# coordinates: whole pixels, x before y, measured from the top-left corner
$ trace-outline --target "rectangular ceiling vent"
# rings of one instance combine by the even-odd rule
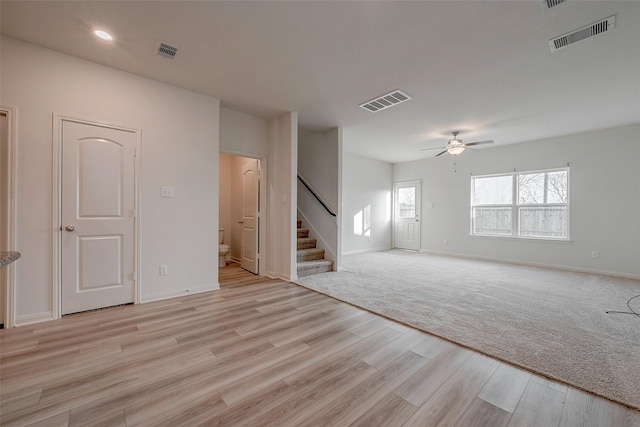
[[[159,41],[156,48],[157,52],[158,55],[163,57],[165,58],[174,59],[177,54],[178,48]]]
[[[413,98],[406,93],[399,90],[395,90],[363,103],[358,106],[368,111],[372,112],[376,112],[399,104],[409,100]]]
[[[560,4],[565,2],[567,0],[541,0],[541,1],[543,8],[548,9],[550,9]]]
[[[549,41],[550,47],[552,51],[555,51],[577,42],[596,35],[613,30],[615,27],[615,15],[603,20],[566,34],[553,39]]]

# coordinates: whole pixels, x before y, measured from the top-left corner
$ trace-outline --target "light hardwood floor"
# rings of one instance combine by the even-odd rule
[[[71,316],[56,321],[0,331],[1,424],[8,426],[138,426],[250,425],[255,426],[585,426],[608,427],[640,426],[640,413],[540,377],[293,284],[252,275],[232,265],[220,271],[221,291],[135,306],[127,306]]]

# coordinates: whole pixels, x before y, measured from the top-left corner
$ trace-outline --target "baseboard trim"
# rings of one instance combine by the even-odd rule
[[[15,327],[23,326],[31,324],[39,323],[53,320],[53,315],[52,311],[30,314],[26,315],[16,316],[14,324]]]
[[[219,290],[220,288],[219,282],[206,287],[192,288],[186,289],[179,292],[170,292],[160,293],[153,295],[143,297],[140,301],[142,304],[186,296],[199,294]]]
[[[342,256],[354,255],[358,254],[374,252],[378,252],[392,249],[392,247],[374,247],[376,248],[371,248],[356,250],[344,252],[342,252]]]
[[[147,303],[175,298],[185,296],[199,294],[214,291],[220,289],[219,283],[217,283],[207,287],[202,287],[195,289],[191,289],[176,293],[169,293],[153,295],[152,296],[141,299],[140,303]],[[17,315],[13,326],[17,327],[54,320],[52,311],[48,311],[46,312],[18,316]]]
[[[640,275],[609,271],[607,270],[591,269],[562,265],[557,265],[523,261],[501,258],[491,257],[487,257],[449,252],[426,250],[421,249],[419,252],[421,253],[446,256],[458,257],[486,261],[491,261],[517,265],[529,266],[581,273],[601,275],[634,280],[640,280]]]
[[[286,276],[287,275],[277,273],[272,271],[267,271],[264,275],[269,278],[272,279],[279,279],[288,282],[295,282],[296,279],[297,281],[297,277],[294,278]]]

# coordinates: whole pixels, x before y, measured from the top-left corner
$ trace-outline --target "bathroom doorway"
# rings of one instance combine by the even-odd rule
[[[249,157],[244,157],[220,152],[219,167],[220,179],[219,202],[219,227],[222,232],[223,244],[228,246],[227,265],[238,262],[243,269],[256,275],[261,273],[261,223],[262,219],[260,214],[262,173],[261,160]]]

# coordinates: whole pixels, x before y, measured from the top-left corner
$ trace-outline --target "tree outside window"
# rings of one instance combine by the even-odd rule
[[[557,239],[568,239],[568,169],[517,173],[492,176],[472,177],[472,234]]]

